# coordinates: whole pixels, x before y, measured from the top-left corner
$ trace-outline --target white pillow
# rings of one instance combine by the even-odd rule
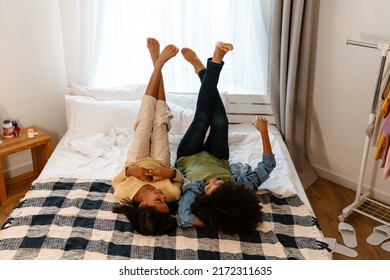
[[[126,85],[115,87],[90,87],[77,85],[73,84],[72,87],[73,91],[73,95],[77,95],[81,96],[92,97],[99,100],[137,100],[142,98],[145,93],[147,85],[145,84],[134,84]]]
[[[140,107],[141,101],[139,100],[97,100],[89,97],[71,96],[65,96],[66,100],[69,120],[68,125],[69,136],[64,145],[68,145],[69,141],[89,136],[96,133],[109,132],[114,127],[120,127],[133,129],[133,125],[136,119]]]
[[[191,123],[193,119],[194,115],[194,111],[188,110],[169,102],[168,101],[168,105],[174,117],[171,121],[171,129],[168,134],[177,135],[184,135],[187,129]]]
[[[169,105],[172,104],[178,105],[184,109],[191,111],[195,111],[196,107],[197,100],[198,94],[192,93],[181,93],[167,92],[166,95],[166,100]]]
[[[174,117],[171,121],[172,126],[170,134],[175,135],[184,135],[187,129],[191,123],[193,119],[195,113],[198,94],[192,93],[177,93],[169,92],[165,94],[168,105],[173,113]],[[226,92],[220,92],[222,100],[225,98]]]

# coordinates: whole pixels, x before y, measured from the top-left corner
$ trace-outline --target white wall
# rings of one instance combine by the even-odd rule
[[[64,90],[66,82],[58,1],[46,0],[0,0],[0,121],[9,118],[16,119],[22,127],[34,126],[41,129],[53,137],[53,148],[65,132],[66,128],[64,105]],[[27,168],[31,162],[30,152],[26,151],[6,158],[3,162],[5,170],[11,169],[17,173]]]
[[[315,54],[315,63],[312,88],[313,92],[312,101],[312,112],[309,118],[310,125],[309,142],[309,156],[318,174],[323,177],[352,189],[356,190],[365,139],[365,129],[369,121],[369,116],[379,70],[381,52],[373,49],[357,47],[345,44],[348,39],[378,44],[390,43],[390,0],[324,0],[319,2],[318,19],[318,25]],[[365,187],[371,187],[377,199],[390,203],[390,179],[382,179],[383,170],[379,166],[381,161],[374,161],[376,147],[370,147],[364,182]]]

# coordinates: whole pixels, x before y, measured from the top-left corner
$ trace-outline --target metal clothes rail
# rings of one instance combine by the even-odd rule
[[[366,138],[363,153],[360,169],[358,182],[355,199],[353,203],[343,209],[341,214],[338,218],[340,222],[344,221],[353,211],[357,212],[384,224],[390,226],[390,206],[387,205],[370,198],[370,192],[366,192],[362,194],[362,190],[368,154],[372,133],[370,129],[366,129]],[[390,46],[389,44],[375,44],[350,40],[347,40],[346,44],[351,45],[375,49],[381,52],[381,61],[376,85],[372,103],[368,126],[367,128],[374,127],[378,106],[378,102],[380,94],[381,84],[387,56]]]

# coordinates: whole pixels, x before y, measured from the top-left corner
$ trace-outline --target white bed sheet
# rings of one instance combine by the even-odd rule
[[[99,179],[104,180],[110,180],[120,171],[126,159],[128,147],[132,136],[132,130],[123,128],[114,128],[108,133],[97,133],[82,139],[68,141],[69,133],[67,132],[57,146],[43,170],[35,182],[40,182],[56,180],[60,178],[76,178],[87,181]],[[297,194],[307,206],[311,209],[310,204],[298,176],[290,156],[279,131],[275,126],[270,125],[269,130],[271,143],[276,159],[277,165],[270,177],[260,188],[268,190],[280,197],[288,197]],[[230,162],[235,162],[248,163],[254,168],[262,158],[262,150],[261,139],[258,131],[254,128],[252,124],[237,124],[235,125],[230,125],[229,132]],[[171,160],[173,164],[176,157],[176,149],[182,135],[170,135]],[[65,145],[66,141],[69,145]]]

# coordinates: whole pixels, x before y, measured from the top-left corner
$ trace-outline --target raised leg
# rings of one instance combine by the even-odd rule
[[[154,68],[145,92],[145,95],[142,100],[141,107],[138,113],[136,121],[134,125],[134,134],[128,153],[127,162],[136,162],[148,156],[152,156],[152,148],[151,143],[156,146],[159,139],[165,135],[167,136],[167,125],[160,125],[161,132],[156,130],[156,126],[163,121],[161,114],[156,115],[156,109],[160,100],[165,103],[165,96],[161,71],[166,62],[178,53],[178,48],[173,45],[166,46],[163,51],[159,54],[159,44],[157,40],[153,38],[147,38],[147,44],[154,66]],[[170,114],[166,114],[166,123],[170,121],[171,116]],[[162,140],[166,142],[165,136]]]
[[[194,154],[206,150],[222,159],[228,157],[227,140],[227,122],[226,113],[218,92],[217,86],[220,73],[224,64],[222,60],[227,52],[233,49],[232,44],[217,42],[214,50],[213,57],[208,60],[206,70],[195,53],[190,49],[186,48],[181,51],[185,59],[190,62],[194,69],[201,79],[202,83],[199,92],[194,119],[179,145],[177,153],[177,158]],[[212,138],[206,140],[206,145],[204,145],[207,131],[209,127],[213,128]],[[222,126],[223,131],[219,131]],[[214,147],[219,149],[214,149]]]

